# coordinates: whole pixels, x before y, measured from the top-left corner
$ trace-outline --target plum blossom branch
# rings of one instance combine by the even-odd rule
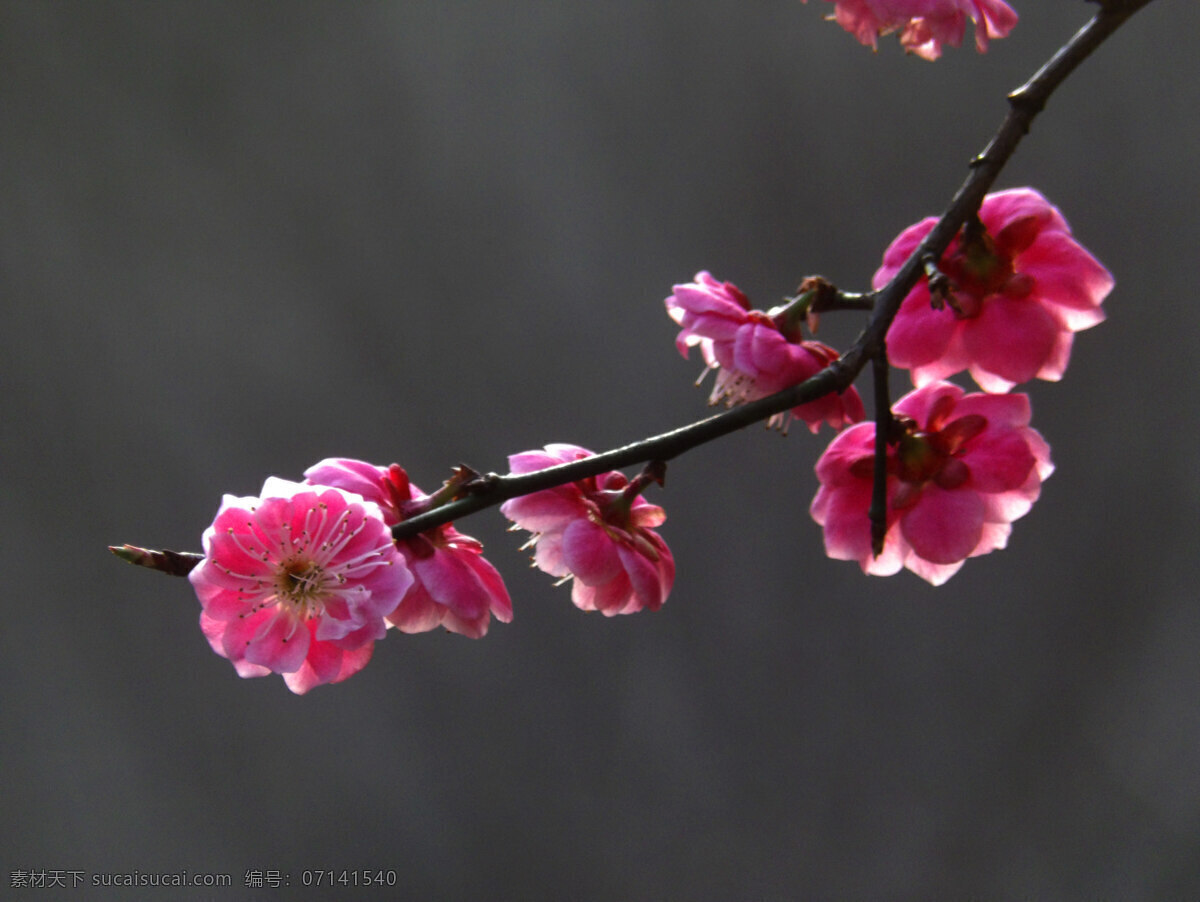
[[[693,448],[826,395],[847,390],[868,362],[885,355],[885,338],[901,304],[914,285],[936,264],[965,223],[978,213],[983,198],[1056,88],[1095,50],[1132,15],[1153,0],[1100,0],[1101,10],[1064,45],[1027,82],[1008,95],[1009,111],[985,149],[971,161],[969,174],[938,221],[887,284],[876,291],[859,294],[840,291],[817,277],[807,280],[796,300],[808,289],[814,292],[807,312],[811,317],[824,310],[851,309],[871,311],[867,325],[847,352],[807,380],[766,397],[745,403],[700,421],[602,453],[528,473],[475,475],[461,483],[454,499],[391,526],[393,540],[403,540],[501,502],[639,463],[650,463],[656,473],[662,472],[665,462]],[[204,557],[187,552],[156,552],[125,545],[111,549],[125,560],[176,575],[185,575]],[[876,393],[886,406],[886,393]]]
[[[977,213],[984,197],[1047,101],[1064,80],[1135,12],[1153,0],[1110,0],[1025,83],[1008,95],[1010,110],[985,149],[970,162],[970,173],[937,223],[888,284],[876,292],[864,295],[839,292],[822,308],[861,307],[864,298],[874,299],[870,322],[845,354],[808,380],[764,398],[741,405],[698,422],[574,462],[519,476],[488,474],[464,497],[393,526],[393,537],[402,539],[517,496],[557,486],[637,463],[669,460],[695,447],[835,391],[846,391],[871,358],[884,352],[885,336],[903,300],[925,271],[927,260],[938,261],[962,226]]]

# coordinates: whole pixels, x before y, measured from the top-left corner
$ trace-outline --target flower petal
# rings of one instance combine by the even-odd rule
[[[571,523],[563,532],[562,545],[563,562],[577,580],[589,585],[599,585],[613,579],[621,569],[621,562],[614,542],[602,528],[586,519],[580,519]]]
[[[935,564],[953,564],[966,559],[980,542],[985,507],[976,492],[955,490],[948,491],[930,483],[925,488],[916,504],[899,519],[904,538],[920,558]]]
[[[976,366],[1017,384],[1034,379],[1054,347],[1059,328],[1056,321],[1041,305],[1022,299],[1011,299],[1002,295],[994,295],[986,301],[978,317],[966,323],[963,338],[965,348]]]

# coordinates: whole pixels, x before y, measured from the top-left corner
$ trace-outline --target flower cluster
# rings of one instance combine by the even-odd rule
[[[476,639],[485,636],[491,620],[512,621],[512,602],[500,574],[482,555],[482,544],[447,523],[395,540],[392,527],[456,497],[475,474],[461,469],[432,497],[414,486],[401,466],[381,467],[359,460],[331,457],[307,469],[303,484],[270,477],[257,497],[226,496],[203,539],[204,555],[188,576],[201,603],[200,627],[215,651],[230,660],[242,678],[279,673],[297,695],[323,683],[340,682],[362,669],[390,625],[407,634],[439,628]],[[650,477],[628,481],[618,472],[509,501],[503,509],[515,523],[537,531],[537,565],[555,576],[576,576],[572,599],[580,608],[612,614],[660,608],[670,590],[675,572],[671,552],[653,529],[665,520],[662,510],[638,496]],[[552,445],[544,451],[513,455],[513,471],[518,474],[591,454],[574,446]],[[121,556],[159,569],[180,564],[128,546]]]
[[[885,575],[906,567],[937,586],[954,574],[966,559],[1004,547],[1013,521],[1027,513],[1052,469],[1048,445],[1030,425],[1030,403],[1027,395],[1004,395],[1018,383],[1035,378],[1058,380],[1066,368],[1074,332],[1095,325],[1105,317],[1099,306],[1114,284],[1111,276],[1073,237],[1062,214],[1037,192],[1027,188],[991,193],[982,203],[977,220],[965,226],[938,263],[943,286],[933,291],[924,277],[905,298],[887,336],[888,361],[910,371],[916,389],[894,404],[894,434],[887,437],[886,526],[882,548],[873,548],[868,513],[872,497],[876,426],[863,422],[837,436],[815,467],[820,485],[810,513],[824,529],[826,550],[831,557],[858,561],[865,573]],[[906,229],[888,248],[873,284],[883,288],[934,226],[931,218]],[[943,378],[967,370],[985,393],[967,395]]]
[[[439,626],[476,639],[486,634],[491,615],[506,623],[513,616],[509,595],[496,569],[481,556],[482,545],[447,524],[402,541],[394,541],[389,527],[427,508],[429,499],[409,483],[405,471],[397,465],[385,468],[350,459],[328,459],[307,470],[305,485],[269,477],[259,497],[226,497],[203,539],[204,559],[188,574],[202,605],[201,628],[216,652],[230,659],[243,678],[280,672],[289,688],[300,695],[318,684],[342,681],[366,666],[375,643],[392,624],[405,632],[423,632]]]
[[[869,513],[875,481],[875,423],[863,423],[863,405],[853,389],[799,406],[791,411],[817,431],[823,422],[841,430],[816,466],[820,487],[810,512],[823,529],[829,556],[858,561],[866,573],[884,575],[906,567],[935,585],[946,581],[968,558],[1004,547],[1013,521],[1027,513],[1052,469],[1047,443],[1030,426],[1030,404],[1025,395],[1002,396],[1019,383],[1034,378],[1058,380],[1067,366],[1073,334],[1104,319],[1100,305],[1113,286],[1112,276],[1073,238],[1063,215],[1038,192],[1025,188],[991,194],[939,261],[938,283],[932,290],[927,275],[907,295],[886,336],[889,363],[909,370],[917,389],[895,404],[885,459],[887,510],[881,547],[873,539]],[[676,286],[665,307],[681,329],[675,342],[682,355],[698,345],[708,367],[717,371],[711,402],[744,403],[802,382],[835,360],[838,352],[819,343],[801,340],[800,327],[814,319],[810,297],[764,313],[753,309],[739,288],[701,271],[692,282]],[[873,283],[877,290],[888,284],[936,223],[931,217],[905,230],[887,250]],[[943,379],[966,369],[987,394],[968,395]]]
[[[869,511],[876,485],[876,422],[863,422],[863,403],[852,387],[791,409],[815,434],[824,423],[839,431],[815,467],[820,486],[811,507],[831,557],[857,561],[865,572],[885,576],[906,567],[936,586],[955,574],[966,559],[1004,547],[1014,521],[1028,512],[1053,468],[1046,442],[1030,425],[1030,400],[1008,390],[1028,378],[1059,379],[1067,365],[1073,334],[1104,319],[1100,305],[1114,284],[1108,272],[1075,241],[1061,213],[1030,188],[990,194],[937,264],[934,286],[927,275],[904,299],[888,335],[889,362],[910,370],[916,388],[894,405],[884,448],[886,515],[874,533]],[[492,618],[509,623],[513,605],[503,581],[476,541],[445,523],[397,540],[391,528],[460,496],[477,474],[462,467],[432,496],[414,486],[403,468],[340,458],[323,460],[305,471],[305,484],[270,477],[257,497],[226,496],[203,539],[204,557],[188,575],[200,600],[202,633],[243,677],[280,673],[294,693],[346,679],[364,667],[389,626],[410,634],[442,628],[474,639],[486,635]],[[652,465],[632,480],[613,470],[508,499],[500,510],[515,526],[531,532],[535,566],[554,576],[573,580],[572,600],[580,609],[612,615],[660,608],[674,585],[674,557],[655,529],[666,520],[663,510],[640,496],[651,482],[661,482],[661,465]],[[803,325],[815,326],[811,295],[768,311],[754,310],[741,290],[702,271],[666,299],[666,310],[680,329],[676,343],[684,357],[696,345],[716,380],[710,402],[745,403],[802,383],[838,358],[836,350],[802,336]],[[593,453],[575,445],[553,444],[508,458],[514,477],[586,459]],[[874,280],[877,289],[887,285],[934,224],[928,219],[905,230],[889,247]],[[985,392],[970,394],[943,379],[966,369]],[[179,556],[166,561],[133,554],[157,567],[179,568]]]
[[[990,38],[1005,38],[1017,22],[1017,13],[1002,0],[827,0],[837,3],[832,18],[864,45],[876,48],[878,36],[899,31],[901,45],[909,52],[928,60],[935,60],[940,56],[943,45],[957,47],[961,44],[968,18],[975,24],[975,39],[978,52],[986,52]]]

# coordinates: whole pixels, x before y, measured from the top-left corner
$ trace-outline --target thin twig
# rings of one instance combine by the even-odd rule
[[[876,434],[874,448],[873,489],[868,514],[870,520],[873,555],[877,558],[882,552],[887,530],[887,448],[892,429],[892,413],[888,380],[889,368],[885,347],[872,358]]]

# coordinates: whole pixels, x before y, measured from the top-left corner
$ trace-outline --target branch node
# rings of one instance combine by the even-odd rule
[[[957,303],[952,293],[953,286],[950,280],[940,268],[937,258],[931,254],[925,254],[921,261],[928,283],[932,309],[941,310],[948,304],[957,311]]]
[[[485,495],[491,493],[499,483],[502,477],[493,471],[485,474],[480,474],[476,473],[471,479],[462,486],[462,493],[468,495]]]
[[[1030,85],[1027,83],[1007,95],[1007,100],[1012,108],[1022,114],[1025,119],[1022,130],[1027,134],[1029,130],[1029,121],[1044,110],[1046,97],[1042,96],[1036,96],[1030,89]]]

